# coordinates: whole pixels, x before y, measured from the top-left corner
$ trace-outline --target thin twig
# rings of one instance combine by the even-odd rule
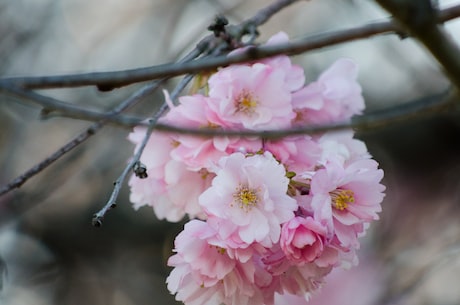
[[[182,64],[165,64],[144,68],[110,72],[99,72],[79,74],[52,76],[4,78],[0,80],[0,84],[5,83],[25,88],[34,89],[59,88],[67,87],[90,86],[96,85],[100,87],[107,86],[111,88],[164,77],[170,77],[213,69],[222,66],[265,58],[281,54],[290,55],[297,55],[312,50],[352,41],[386,33],[400,33],[403,29],[391,20],[372,23],[366,25],[312,36],[282,44],[249,48],[247,51],[229,56],[220,56],[213,58],[204,58]],[[460,16],[460,4],[441,10],[438,14],[438,22],[445,22]]]
[[[6,86],[0,86],[0,91],[29,101],[39,105],[43,107],[41,114],[40,113],[42,119],[47,119],[53,117],[63,117],[93,121],[108,119],[109,124],[114,120],[116,120],[118,125],[120,121],[127,125],[138,124],[141,120],[136,118],[120,115],[114,116],[112,112],[105,113],[107,112],[102,113],[97,111],[93,111],[86,108],[73,105],[54,98],[42,95],[27,89],[22,89],[17,87],[4,85]]]
[[[107,118],[94,123],[83,132],[78,135],[70,141],[57,150],[51,155],[43,160],[20,175],[7,184],[0,188],[0,196],[12,190],[20,187],[29,179],[39,173],[64,155],[85,141],[96,133],[108,122],[110,117],[114,117],[136,103],[156,90],[163,81],[156,81],[146,85],[137,92],[127,99],[108,114],[105,114]]]
[[[93,216],[92,223],[94,226],[99,227],[102,225],[103,218],[108,211],[116,206],[116,201],[119,195],[122,186],[128,174],[132,171],[134,164],[138,162],[149,140],[151,135],[154,130],[158,120],[164,113],[168,109],[168,105],[165,101],[160,108],[155,114],[149,121],[144,137],[140,145],[131,159],[120,175],[114,183],[114,188],[109,199],[103,207]],[[171,98],[174,102],[190,80],[192,79],[191,75],[186,75],[171,94]]]

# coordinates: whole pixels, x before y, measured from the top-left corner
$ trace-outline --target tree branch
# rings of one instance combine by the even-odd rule
[[[198,63],[190,65],[183,63],[172,63],[143,68],[111,72],[98,72],[78,74],[50,76],[30,77],[17,77],[0,79],[0,84],[5,84],[30,89],[43,89],[86,86],[98,86],[99,89],[105,91],[135,83],[167,77],[199,72],[207,69],[206,65],[200,66],[211,60],[211,68],[215,68],[222,65],[217,60],[217,64],[213,64],[215,59],[201,59],[196,61]],[[267,21],[276,13],[282,9],[299,0],[278,0],[257,12],[254,16],[236,26],[230,27],[235,38],[240,38],[246,34],[251,33],[251,29],[261,25]],[[210,44],[218,45],[221,44],[221,39],[209,35],[202,40],[196,47],[202,51],[206,50]],[[220,56],[215,58],[226,63],[226,56]],[[184,64],[185,69],[181,68]]]
[[[137,92],[127,99],[113,110],[107,114],[107,118],[99,121],[93,124],[83,132],[78,135],[60,148],[51,155],[43,160],[20,175],[7,184],[0,188],[0,196],[23,185],[26,181],[40,172],[60,158],[95,134],[108,122],[110,117],[115,116],[132,106],[146,96],[147,96],[154,92],[160,85],[163,81],[156,81],[146,85]]]
[[[258,137],[266,139],[276,139],[296,135],[321,133],[329,131],[348,129],[355,129],[359,131],[366,131],[387,126],[410,119],[417,118],[438,113],[446,112],[457,106],[458,102],[458,97],[449,90],[443,92],[410,102],[398,105],[385,109],[354,117],[351,122],[343,122],[320,125],[306,126],[281,130],[263,130],[259,131],[235,130],[221,130],[210,128],[191,129],[178,127],[165,124],[157,124],[154,129],[164,132],[172,132],[207,137],[213,136],[216,137],[220,136],[235,137]]]
[[[56,151],[50,156],[46,158],[17,177],[5,185],[0,188],[0,196],[5,194],[12,190],[20,187],[29,179],[34,176],[59,159],[64,155],[82,143],[95,134],[108,123],[112,119],[136,104],[159,88],[159,87],[166,79],[158,80],[145,85],[116,107],[110,112],[104,114],[103,117]],[[209,47],[209,39],[203,39],[200,43],[200,48],[195,48],[185,56],[178,62],[186,62],[195,58],[201,54],[205,45]],[[44,103],[48,103],[63,102],[46,97],[34,93],[31,97],[26,90],[25,92],[18,92],[18,93],[27,95],[35,100],[39,100]],[[14,89],[14,87],[0,84],[0,89]]]
[[[376,0],[380,5],[391,13],[394,17],[410,34],[421,42],[425,46],[441,65],[448,77],[455,86],[460,90],[460,49],[439,23],[439,15],[437,11],[433,6],[431,0]]]
[[[42,95],[32,91],[12,86],[8,86],[0,86],[0,91],[35,103],[43,107],[41,114],[42,119],[46,119],[55,116],[59,116],[77,119],[81,119],[91,121],[103,120],[107,119],[110,123],[115,120],[119,124],[126,125],[137,125],[141,120],[136,118],[118,115],[114,116],[112,112],[104,113],[90,110],[83,107],[79,107],[54,98]]]
[[[165,101],[160,108],[155,114],[149,121],[144,137],[139,147],[120,175],[114,183],[114,188],[109,199],[103,207],[98,212],[94,214],[92,221],[93,226],[100,227],[102,224],[103,219],[105,215],[108,211],[116,206],[116,201],[122,186],[128,174],[133,170],[134,166],[139,160],[144,150],[151,135],[154,130],[158,120],[164,113],[168,108],[168,106]],[[188,75],[186,75],[171,94],[171,98],[174,103],[183,89],[192,78]]]
[[[316,49],[327,47],[341,43],[366,38],[380,34],[391,33],[400,33],[403,29],[391,20],[372,23],[367,25],[311,36],[284,44],[268,46],[253,47],[243,52],[229,56],[220,56],[212,58],[205,58],[179,64],[165,64],[144,68],[110,72],[100,72],[54,76],[5,78],[0,80],[0,84],[10,84],[24,88],[37,89],[88,86],[95,86],[112,88],[164,77],[171,77],[185,74],[214,69],[218,67],[265,58],[280,54],[295,55]],[[439,22],[445,22],[460,16],[460,4],[440,11],[437,18]]]

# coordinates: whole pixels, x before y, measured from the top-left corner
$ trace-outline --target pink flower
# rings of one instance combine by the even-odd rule
[[[296,264],[302,265],[306,263],[314,262],[319,257],[320,257],[325,247],[327,229],[320,223],[316,221],[311,217],[295,217],[283,225],[281,233],[280,244],[282,249],[285,254],[287,259]]]
[[[371,221],[378,219],[385,188],[381,183],[383,173],[368,152],[364,143],[353,138],[353,130],[311,136],[301,135],[275,140],[241,137],[226,137],[204,138],[181,134],[152,134],[140,160],[146,165],[148,177],[141,179],[134,176],[130,179],[131,194],[130,198],[136,208],[146,204],[152,206],[158,218],[176,222],[186,216],[204,219],[188,221],[175,241],[175,253],[167,262],[173,269],[167,280],[168,288],[185,305],[237,304],[242,305],[273,305],[277,300],[283,302],[282,294],[292,301],[305,301],[321,284],[334,267],[356,264],[360,236],[364,235]],[[289,57],[281,55],[263,60],[221,68],[208,79],[209,96],[198,94],[180,97],[180,105],[174,106],[166,91],[164,95],[171,111],[160,121],[185,128],[213,128],[221,130],[273,130],[306,124],[318,124],[349,120],[365,108],[357,78],[357,66],[349,59],[338,60],[313,83],[305,86],[304,72],[300,67],[292,64]],[[145,128],[135,128],[128,138],[139,148],[145,133]],[[281,32],[269,39],[267,46],[288,42],[287,34]]]
[[[306,136],[297,136],[285,138],[275,141],[265,141],[264,149],[271,152],[278,161],[279,161],[290,171],[298,173],[313,170],[319,161],[322,151],[321,146],[309,136],[305,135]]]
[[[175,146],[171,151],[171,157],[175,160],[182,162],[192,171],[198,171],[210,168],[215,165],[220,158],[236,151],[241,150],[254,153],[261,149],[262,145],[261,140],[257,138],[251,139],[241,139],[237,137],[199,137],[180,134],[175,134],[171,136],[175,142]],[[177,106],[173,106],[168,94],[165,94],[166,99],[171,106],[170,112],[165,116],[165,120],[171,124],[182,127],[197,128],[210,128],[219,129],[228,128],[229,123],[224,121],[211,109],[210,104],[213,103],[212,98],[197,94],[192,96],[184,96],[179,98],[180,104]]]
[[[257,61],[270,66],[283,74],[283,85],[291,92],[297,91],[304,85],[305,79],[304,71],[302,67],[297,65],[293,65],[289,57],[285,55],[280,55]],[[268,46],[280,44],[289,42],[289,38],[287,34],[281,31],[269,38],[269,40],[263,45]],[[229,55],[238,54],[249,48],[250,47],[243,47],[235,50],[229,53]]]
[[[297,116],[294,121],[295,125],[316,124],[338,122],[348,120],[354,115],[362,113],[365,106],[360,87],[356,80],[357,74],[357,67],[354,62],[348,59],[340,59],[334,63],[331,67],[321,74],[318,80],[306,86],[293,94],[293,106]]]
[[[202,210],[198,203],[198,197],[209,185],[214,175],[206,171],[191,171],[187,169],[185,164],[172,159],[170,155],[171,151],[177,144],[170,135],[153,133],[148,141],[140,160],[140,161],[146,165],[148,177],[143,180],[133,175],[128,182],[131,189],[130,200],[136,208],[146,205],[152,206],[156,215],[160,219],[166,219],[172,222],[176,222],[180,220],[187,214],[192,217],[204,217]],[[136,127],[133,132],[129,135],[129,139],[136,144],[136,149],[140,144],[145,134],[145,128]]]
[[[320,267],[315,264],[311,263],[300,266],[292,266],[283,273],[278,278],[283,294],[290,294],[299,296],[303,297],[308,300],[313,292],[317,290],[323,285],[324,281],[324,277],[331,272],[333,266],[325,267]]]
[[[176,160],[184,163],[191,169],[197,171],[203,168],[207,168],[217,161],[221,157],[227,155],[226,151],[228,146],[233,141],[226,137],[205,138],[180,134],[176,134],[172,136],[176,142],[176,146],[171,150],[171,156]],[[198,94],[191,96],[184,96],[179,98],[180,104],[172,108],[165,118],[170,123],[181,127],[198,128],[221,128],[222,123],[214,112],[209,108],[210,98]],[[166,95],[167,101],[170,97]]]
[[[133,175],[130,180],[131,192],[130,199],[136,209],[144,205],[154,205],[155,194],[160,194],[165,192],[166,186],[163,179],[164,175],[164,168],[171,159],[169,153],[173,146],[173,140],[168,136],[164,134],[153,134],[148,141],[140,160],[146,165],[147,169],[148,177],[144,179],[140,179]],[[145,135],[146,129],[141,127],[135,127],[132,133],[129,134],[128,139],[136,145],[135,150],[138,149]]]
[[[213,75],[208,81],[209,87],[209,95],[215,103],[210,105],[214,111],[218,114],[220,119],[231,124],[231,127],[240,128],[245,128],[254,130],[284,128],[289,127],[295,115],[292,109],[290,87],[285,85],[285,71],[262,63],[255,63],[249,66],[247,65],[235,65],[223,68]]]
[[[281,224],[292,218],[297,207],[295,200],[286,194],[288,183],[284,167],[274,159],[270,153],[266,152],[262,155],[246,156],[240,152],[221,159],[211,186],[199,197],[199,202],[208,216],[208,221],[213,228],[217,230],[221,240],[231,239],[236,243],[244,244],[259,243],[265,247],[270,247],[274,243],[278,242],[280,236]]]
[[[287,87],[291,93],[298,90],[303,86],[305,81],[305,77],[303,68],[297,65],[293,65],[289,57],[284,55],[281,55],[262,60],[262,62],[273,67],[273,68],[278,69],[284,71],[284,83]],[[280,44],[289,42],[289,38],[287,34],[283,32],[279,32],[271,37],[269,39],[265,44],[267,46]]]
[[[229,257],[225,248],[214,245],[211,240],[215,240],[216,232],[205,222],[193,220],[185,225],[184,230],[175,239],[175,255],[168,260],[168,265],[174,267],[167,280],[168,288],[171,292],[176,294],[176,299],[187,305],[218,304],[240,304],[244,305],[257,304],[264,304],[264,298],[261,289],[271,283],[271,275],[264,270],[259,258],[255,257],[244,263]]]
[[[328,225],[330,231],[332,228],[342,247],[358,247],[359,245],[357,238],[364,230],[363,224],[378,219],[378,213],[382,210],[380,205],[384,196],[383,192],[385,188],[380,182],[383,176],[383,171],[378,168],[378,163],[371,159],[359,159],[345,166],[340,162],[335,162],[331,161],[313,175],[311,182],[311,206],[314,212],[314,218],[319,221]]]
[[[355,160],[364,159],[370,159],[371,157],[364,142],[353,138],[353,130],[346,130],[340,131],[329,132],[321,136],[317,141],[322,150],[319,164],[327,164],[329,160],[335,159],[337,161],[347,164],[351,163]]]

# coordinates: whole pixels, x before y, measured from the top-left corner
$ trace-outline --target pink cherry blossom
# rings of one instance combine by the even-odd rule
[[[198,171],[209,168],[215,165],[220,158],[236,151],[242,150],[255,153],[262,148],[262,141],[256,137],[252,139],[235,137],[219,137],[207,138],[192,136],[181,134],[175,134],[171,136],[174,140],[176,145],[171,151],[171,157],[176,160],[185,164],[187,168],[193,171]],[[209,105],[213,103],[211,98],[202,95],[196,94],[192,96],[184,96],[179,98],[179,106],[173,106],[168,94],[165,94],[166,99],[171,106],[170,112],[166,115],[165,120],[168,122],[181,127],[198,128],[228,129],[230,124],[220,118],[218,114],[213,111]]]
[[[284,55],[279,55],[281,56],[277,56],[262,60],[262,62],[271,66],[276,69],[283,71],[285,76],[284,79],[284,84],[288,88],[290,92],[294,92],[298,90],[303,86],[305,81],[305,77],[303,68],[297,65],[293,65],[289,57]],[[268,46],[280,44],[289,42],[289,38],[287,34],[283,32],[279,32],[271,37],[264,45]]]
[[[278,278],[281,288],[284,293],[300,296],[306,298],[304,299],[309,299],[312,294],[324,284],[324,277],[331,272],[333,266],[325,267],[320,267],[315,264],[311,263],[300,266],[292,266],[289,268],[281,275]]]
[[[198,197],[209,185],[214,175],[205,171],[192,171],[188,170],[185,164],[172,159],[170,155],[176,144],[173,138],[169,135],[153,133],[148,141],[140,160],[146,165],[148,177],[143,180],[133,175],[130,179],[129,184],[131,189],[130,200],[136,208],[146,205],[152,206],[156,215],[160,219],[166,219],[172,222],[176,222],[182,219],[186,214],[192,217],[204,217],[202,210],[198,203]],[[138,127],[129,135],[129,139],[136,144],[136,148],[139,146],[145,134],[145,128]]]
[[[297,65],[293,65],[289,57],[285,55],[280,55],[264,59],[257,62],[268,65],[272,67],[278,71],[283,74],[283,84],[290,92],[294,92],[300,89],[304,84],[305,80],[305,76],[304,71],[302,67]],[[261,45],[265,46],[270,46],[289,42],[289,38],[286,33],[281,31],[269,38],[269,40],[265,43]],[[244,47],[235,50],[229,53],[229,55],[238,54],[248,49],[250,47]],[[250,63],[246,65],[252,65]]]
[[[173,269],[167,280],[168,288],[185,305],[237,304],[242,305],[271,305],[282,300],[304,301],[322,285],[326,276],[336,267],[347,267],[358,263],[356,252],[360,245],[359,238],[364,235],[371,222],[378,219],[385,188],[381,183],[383,172],[372,158],[363,142],[353,138],[353,130],[312,135],[299,135],[276,140],[245,137],[226,137],[204,138],[189,135],[152,133],[140,161],[146,165],[148,175],[144,180],[132,175],[129,183],[131,190],[130,198],[136,209],[145,204],[151,206],[158,218],[177,222],[185,216],[202,219],[189,221],[175,240],[175,253],[167,262]],[[175,106],[166,91],[164,96],[171,110],[159,121],[185,128],[213,128],[221,130],[265,130],[344,121],[363,111],[364,103],[360,86],[357,82],[357,67],[350,59],[340,59],[319,76],[317,81],[306,85],[303,69],[292,64],[289,57],[282,55],[271,58],[222,68],[208,79],[208,95],[197,94],[179,97],[179,105]],[[136,127],[128,138],[138,149],[145,134],[145,128]],[[274,45],[288,41],[287,34],[280,32],[271,38],[265,45]],[[240,48],[231,53],[243,52]]]
[[[320,257],[325,247],[327,228],[320,223],[316,221],[311,217],[295,217],[283,225],[281,233],[280,244],[282,249],[285,254],[287,259],[296,264],[302,265],[306,263],[310,263],[314,261],[319,257]]]
[[[284,167],[274,159],[270,153],[266,152],[262,155],[246,156],[240,152],[221,159],[211,186],[199,197],[199,202],[208,216],[208,221],[218,232],[222,240],[231,239],[238,243],[250,244],[256,242],[266,247],[270,247],[274,243],[278,242],[280,235],[280,225],[292,218],[297,207],[295,200],[287,195],[288,181]]]
[[[269,65],[261,63],[255,63],[251,65],[236,65],[224,68],[220,70],[211,77],[208,82],[209,86],[209,96],[216,102],[210,105],[223,121],[231,123],[236,128],[244,128],[254,130],[284,128],[289,127],[295,115],[292,108],[290,91],[288,87],[284,85],[285,75],[285,71],[281,69],[277,69]]]
[[[175,255],[169,258],[168,265],[174,268],[167,280],[168,288],[171,292],[176,294],[176,299],[187,305],[218,304],[240,304],[247,305],[264,303],[264,297],[261,289],[271,283],[271,275],[263,269],[259,258],[255,257],[243,263],[228,256],[225,249],[210,243],[214,238],[217,232],[205,222],[193,220],[185,225],[184,230],[175,239]]]
[[[361,159],[353,162],[344,167],[340,162],[330,162],[323,168],[317,171],[312,178],[311,183],[311,206],[314,211],[314,218],[326,224],[335,231],[335,234],[343,247],[358,247],[359,245],[357,238],[364,230],[363,223],[378,219],[378,213],[382,210],[380,205],[384,196],[383,192],[385,188],[380,182],[383,176],[383,171],[378,168],[378,163],[371,159]]]
[[[164,134],[153,134],[148,141],[143,154],[140,159],[147,169],[148,177],[144,179],[140,179],[133,175],[129,182],[131,189],[130,199],[136,209],[144,205],[148,205],[153,206],[156,195],[165,192],[166,188],[166,184],[163,179],[164,175],[164,168],[171,159],[169,154],[173,146],[173,140],[168,136]],[[135,127],[132,133],[129,134],[128,139],[136,145],[135,150],[137,150],[145,135],[146,129],[141,127]]]
[[[226,150],[231,140],[226,137],[204,138],[178,134],[172,135],[177,144],[175,148],[171,150],[171,155],[174,159],[182,162],[187,165],[190,169],[197,171],[203,168],[209,167],[221,157],[227,155]],[[170,122],[174,122],[174,124],[181,127],[198,128],[220,128],[223,124],[218,117],[210,108],[208,104],[210,98],[197,94],[192,96],[184,96],[179,98],[180,104],[172,108],[165,118]],[[170,98],[166,95],[166,99]]]
[[[306,134],[305,136],[297,136],[285,138],[274,141],[266,141],[264,145],[264,149],[271,152],[275,157],[279,161],[290,171],[298,173],[306,171],[312,170],[318,162],[322,153],[322,149],[319,143]]]
[[[348,120],[354,115],[362,113],[364,106],[364,101],[361,92],[361,88],[359,84],[356,80],[357,74],[357,67],[355,63],[348,59],[340,59],[334,63],[331,67],[321,74],[318,81],[309,84],[293,94],[293,106],[297,116],[294,121],[295,125],[316,124],[338,122]]]
[[[349,164],[356,160],[363,159],[369,159],[371,157],[364,142],[357,139],[353,138],[353,130],[346,130],[342,131],[336,131],[327,133],[321,136],[317,141],[322,150],[320,159],[317,163],[324,164],[328,163],[328,160],[334,159],[343,163]]]

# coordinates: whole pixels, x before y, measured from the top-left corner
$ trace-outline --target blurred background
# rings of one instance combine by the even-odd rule
[[[104,205],[111,193],[114,181],[123,169],[134,148],[126,139],[129,130],[109,126],[17,190],[0,197],[0,305],[31,304],[90,304],[99,305],[176,304],[166,289],[165,279],[169,272],[165,263],[170,254],[173,240],[182,225],[158,221],[150,208],[132,209],[126,185],[118,200],[118,207],[107,215],[102,228],[94,228],[91,224],[92,215]],[[454,111],[358,134],[385,172],[386,195],[380,221],[374,224],[362,244],[359,266],[345,272],[334,272],[321,292],[312,299],[311,304],[349,305],[406,304],[460,305],[460,115]],[[42,75],[127,69],[170,62],[195,46],[217,13],[222,13],[234,24],[251,16],[270,1],[210,0],[77,0],[0,0],[0,72],[2,77]],[[396,35],[384,35],[365,40],[335,46],[294,57],[293,61],[305,68],[308,81],[312,81],[338,57],[350,57],[360,65],[359,79],[367,102],[367,111],[377,110],[443,92],[450,87],[442,72],[426,51],[411,39],[400,40]],[[0,97],[0,185],[6,183],[46,157],[87,127],[91,123],[62,118],[41,120],[38,106],[2,93]],[[285,31],[293,39],[318,33],[356,26],[384,18],[388,15],[369,0],[314,0],[299,2],[283,10],[259,29],[261,42],[279,31]],[[47,90],[40,93],[96,110],[110,110],[140,86],[133,86],[102,93],[95,88]],[[159,91],[134,108],[131,113],[147,116],[163,101]],[[460,23],[453,20],[445,25],[454,39],[459,39]],[[440,1],[441,8],[460,1]],[[176,80],[172,80],[164,88],[172,88]]]

